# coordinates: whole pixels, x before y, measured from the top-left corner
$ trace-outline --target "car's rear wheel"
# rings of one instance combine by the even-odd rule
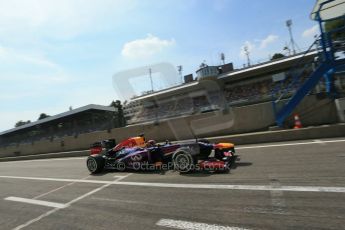
[[[99,173],[103,171],[104,169],[105,163],[105,159],[100,155],[96,155],[94,156],[90,156],[87,158],[87,162],[86,162],[88,170],[93,174]]]
[[[190,149],[184,148],[182,149],[178,149],[174,154],[172,158],[173,166],[174,164],[174,169],[180,172],[184,173],[192,171],[195,167],[195,160],[189,150]]]

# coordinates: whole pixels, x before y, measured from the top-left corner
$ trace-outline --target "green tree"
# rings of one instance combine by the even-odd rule
[[[117,101],[112,101],[110,105],[110,106],[115,108],[116,109],[117,119],[118,126],[121,127],[126,125],[125,116],[124,118],[123,108],[122,104],[120,100],[115,100]]]
[[[39,120],[46,118],[51,116],[44,113],[41,113],[39,116],[38,120]]]
[[[273,60],[285,57],[286,56],[280,53],[276,53],[272,56],[271,60]]]
[[[21,121],[16,122],[15,127],[19,127],[23,125],[31,123],[31,121],[30,120],[26,121],[25,121],[19,120]]]

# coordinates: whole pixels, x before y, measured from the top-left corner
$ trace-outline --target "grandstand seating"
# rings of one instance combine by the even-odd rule
[[[116,114],[114,113],[115,109],[107,106],[89,105],[83,107],[44,119],[28,124],[29,127],[18,127],[11,130],[5,131],[0,135],[0,147],[4,147],[24,143],[33,143],[42,140],[56,140],[68,136],[72,136],[76,137],[80,134],[106,130],[120,126]]]
[[[132,124],[144,122],[148,122],[158,120],[163,120],[169,118],[185,115],[189,115],[222,108],[222,97],[224,97],[228,105],[233,106],[239,106],[245,104],[252,104],[271,100],[271,90],[278,87],[282,92],[285,91],[285,98],[291,97],[301,86],[312,71],[312,67],[310,64],[307,68],[294,70],[296,74],[300,74],[297,80],[294,79],[292,73],[287,73],[286,78],[282,81],[273,82],[272,77],[259,79],[253,82],[247,83],[244,81],[237,85],[230,85],[225,87],[223,91],[213,92],[208,93],[208,95],[192,97],[188,96],[176,98],[172,98],[163,102],[157,101],[155,106],[147,106],[141,105],[138,111],[134,116],[127,120],[127,124]],[[344,76],[337,76],[337,89],[340,94],[345,95],[345,81]],[[316,89],[309,93],[314,94],[325,92],[325,83],[321,81]]]

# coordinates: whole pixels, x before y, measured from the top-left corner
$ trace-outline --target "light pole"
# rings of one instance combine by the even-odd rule
[[[286,25],[288,28],[289,33],[290,37],[290,41],[292,49],[294,56],[296,53],[295,44],[292,33],[292,28],[291,30],[292,24],[292,20],[290,19],[286,21]]]
[[[222,53],[220,55],[221,62],[222,60],[223,65],[225,65],[225,55],[226,54]]]
[[[155,92],[154,91],[153,86],[152,71],[151,68],[149,68],[149,74],[151,86],[151,93]]]
[[[178,65],[180,66],[177,66],[179,74],[181,78],[181,83],[183,83],[183,79],[182,74],[183,69],[182,65]]]
[[[250,53],[247,46],[243,46],[245,47],[243,48],[246,56],[247,58],[247,64],[249,68],[250,65],[250,59],[249,55]]]

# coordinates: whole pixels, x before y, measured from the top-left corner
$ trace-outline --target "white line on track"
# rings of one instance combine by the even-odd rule
[[[54,213],[61,209],[62,208],[55,208],[51,210],[21,225],[20,225],[13,229],[14,230],[19,230],[24,228]],[[109,183],[102,185],[102,186],[91,191],[76,198],[65,204],[65,208],[73,204],[74,203],[78,202],[78,201],[87,197],[102,190],[103,189],[111,185],[113,183]],[[113,181],[114,182],[119,181],[131,175],[132,174],[128,174],[124,176]]]
[[[262,145],[250,146],[238,147],[235,149],[249,149],[260,148],[277,147],[291,146],[304,145],[314,144],[322,142],[322,144],[331,143],[345,142],[345,140],[343,139],[339,140],[327,140],[323,141],[319,140],[318,142],[313,141],[311,142],[302,142],[288,143],[280,144]]]
[[[326,143],[324,141],[317,139],[312,141],[314,141],[314,142],[322,145],[326,145]]]
[[[60,208],[65,208],[68,206],[66,205],[61,203],[51,202],[40,200],[30,199],[18,197],[16,197],[11,196],[6,198],[3,200],[12,201],[26,203],[31,204],[43,206],[52,207],[62,209]]]
[[[152,187],[175,188],[184,188],[207,189],[213,189],[236,190],[243,190],[266,191],[274,191],[272,190],[280,191],[303,192],[326,192],[341,193],[345,193],[345,187],[326,187],[304,186],[282,186],[278,188],[268,185],[233,185],[211,184],[182,184],[160,183],[153,183],[131,182],[116,182],[112,184],[121,185],[141,186]]]
[[[119,181],[126,177],[121,177],[114,181],[89,180],[73,179],[52,178],[32,177],[5,176],[0,176],[0,178],[9,179],[18,179],[29,180],[46,181],[67,182],[88,183],[97,184],[116,185],[139,186],[149,187],[172,188],[179,188],[202,189],[211,189],[234,190],[242,190],[265,191],[279,191],[302,192],[317,192],[340,193],[345,193],[345,187],[333,187],[311,186],[280,186],[278,187],[270,185],[237,185],[215,184],[188,184],[166,183],[157,183],[135,182],[125,182]]]
[[[166,219],[161,219],[155,224],[158,226],[172,228],[186,230],[205,230],[203,229],[212,230],[250,230],[245,228],[237,227],[223,226],[219,225],[202,223],[196,222],[184,221],[180,220]]]
[[[32,162],[44,162],[55,161],[59,161],[76,160],[86,160],[86,156],[84,157],[64,157],[58,158],[42,159],[25,160],[8,161],[0,162],[0,164],[14,164]]]
[[[70,183],[69,183],[65,185],[61,186],[57,188],[44,193],[34,197],[33,199],[37,199],[49,194],[55,192],[64,188],[72,185],[78,182],[72,182]],[[83,180],[88,178],[91,176],[87,176],[87,177],[82,178]]]
[[[52,178],[36,177],[30,177],[12,176],[0,176],[0,178],[17,179],[31,180],[46,181],[64,182],[68,182],[83,183],[100,184],[107,184],[115,182],[113,181],[107,181],[93,180],[75,179],[56,178]]]
[[[114,178],[122,178],[124,176],[116,175],[114,176],[112,177]]]
[[[147,202],[137,201],[131,200],[115,199],[104,198],[96,197],[91,197],[91,199],[96,200],[105,201],[109,202],[122,203],[137,204],[149,205],[151,204]]]

